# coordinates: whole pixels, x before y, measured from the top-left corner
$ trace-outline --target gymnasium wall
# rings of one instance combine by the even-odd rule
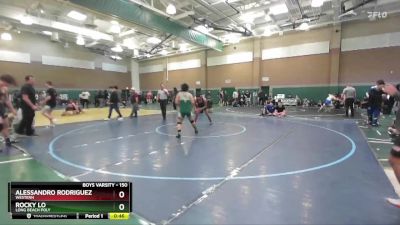
[[[36,77],[37,88],[43,88],[45,82],[49,80],[53,82],[57,88],[70,89],[87,89],[91,90],[98,89],[104,89],[111,85],[117,85],[124,88],[131,85],[131,78],[129,70],[129,61],[120,61],[116,62],[105,57],[95,54],[75,45],[74,43],[70,43],[68,48],[64,48],[63,44],[51,42],[48,36],[25,33],[20,34],[13,34],[13,41],[1,41],[0,50],[0,73],[8,73],[14,75],[21,85],[24,81],[24,77],[29,74]]]
[[[400,16],[390,16],[385,20],[380,20],[373,22],[357,22],[347,23],[342,26],[342,45],[340,69],[340,77],[339,81],[341,84],[352,83],[372,83],[378,79],[383,79],[390,82],[400,82],[400,65],[399,61],[400,57]]]
[[[349,83],[360,89],[360,97],[378,79],[382,78],[390,82],[400,82],[400,64],[398,60],[400,56],[400,16],[389,15],[389,18],[373,21],[364,21],[348,22],[336,27],[327,27],[304,32],[288,32],[282,36],[276,35],[269,37],[255,38],[243,40],[239,43],[226,46],[223,52],[219,52],[212,50],[201,51],[202,55],[197,57],[201,62],[202,67],[195,70],[181,70],[178,81],[187,81],[192,85],[194,80],[201,80],[200,84],[195,87],[209,90],[215,90],[224,87],[235,87],[239,89],[251,89],[263,86],[270,86],[270,90],[273,95],[279,93],[297,95],[303,98],[308,96],[316,100],[323,99],[330,93],[337,93],[342,91],[343,86]],[[149,82],[152,76],[148,76],[144,73],[141,77],[141,83],[147,84],[146,89],[157,89],[161,79],[157,79],[157,82]],[[180,57],[176,62],[195,59],[189,53]],[[140,63],[140,67],[148,65],[158,60],[148,60]],[[166,77],[166,66],[163,66],[163,76]],[[167,60],[177,59],[174,55]],[[167,58],[163,58],[164,64]],[[178,69],[172,73],[178,73]]]

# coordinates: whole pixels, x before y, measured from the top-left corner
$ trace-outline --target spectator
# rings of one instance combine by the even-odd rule
[[[374,126],[379,126],[379,119],[381,111],[382,105],[382,95],[384,94],[383,89],[385,85],[385,83],[383,80],[379,80],[376,82],[376,86],[371,87],[371,88],[368,93],[368,107],[367,111],[368,115],[368,121],[369,125]]]

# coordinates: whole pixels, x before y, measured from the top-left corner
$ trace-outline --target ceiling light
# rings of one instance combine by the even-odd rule
[[[50,31],[42,31],[43,34],[50,36],[52,35],[52,32]]]
[[[32,25],[34,21],[33,20],[29,15],[23,15],[22,17],[21,15],[20,21],[22,24],[27,25]]]
[[[255,12],[251,13],[247,13],[243,14],[238,18],[241,20],[242,20],[247,23],[253,23],[253,22],[256,18],[261,17],[265,15],[264,11],[261,11],[254,13]]]
[[[277,5],[270,7],[270,10],[271,14],[276,15],[277,15],[281,14],[286,13],[288,12],[288,8],[287,8],[286,4],[280,4],[278,5]]]
[[[164,48],[164,50],[160,51],[160,54],[165,56],[166,55],[168,54],[168,50],[167,52]]]
[[[231,33],[232,34],[229,34],[224,37],[225,41],[225,42],[233,44],[239,43],[240,41],[240,35]]]
[[[77,35],[76,44],[79,45],[85,45],[85,40],[80,34],[78,37]]]
[[[139,50],[137,49],[133,49],[133,57],[138,57],[139,55]]]
[[[116,21],[111,21],[112,26],[110,28],[110,32],[112,33],[119,34],[121,32],[121,28],[118,22]]]
[[[5,32],[1,34],[1,39],[7,41],[11,41],[12,39],[12,35],[9,33]]]
[[[122,45],[117,44],[119,45],[117,45],[114,47],[110,49],[114,52],[119,52],[117,53],[122,52],[123,52],[123,50],[121,46]]]
[[[169,4],[166,8],[166,13],[172,15],[176,14],[176,8],[173,4]]]
[[[128,48],[129,49],[133,49],[138,47],[138,46],[135,39],[133,38],[127,38],[123,40],[122,45]]]
[[[312,0],[311,5],[313,7],[320,7],[324,4],[324,0]]]
[[[194,29],[200,32],[204,33],[208,33],[209,32],[208,29],[209,28],[207,28],[203,25],[198,25],[200,26],[196,26]]]
[[[266,14],[268,15],[265,15],[264,19],[265,17],[265,22],[269,22],[272,21],[272,17],[271,19],[270,15]]]
[[[64,23],[54,21],[50,24],[52,28],[61,30],[78,34],[90,37],[96,40],[103,39],[103,40],[112,41],[110,42],[114,41],[113,36],[97,31],[90,29],[85,28],[72,25]]]
[[[309,30],[309,24],[305,22],[304,22],[297,28],[300,30],[306,31]]]
[[[71,11],[66,15],[69,17],[79,21],[84,21],[87,17],[86,15],[76,11],[73,10]]]
[[[183,43],[178,45],[180,46],[179,51],[184,52],[185,52],[189,49],[187,48],[188,44],[187,43]]]
[[[156,37],[151,37],[147,39],[147,43],[152,44],[158,44],[162,41],[158,38]]]
[[[117,55],[111,55],[110,57],[115,60],[122,60],[122,57],[121,57]]]

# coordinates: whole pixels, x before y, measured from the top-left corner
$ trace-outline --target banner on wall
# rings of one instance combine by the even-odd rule
[[[269,77],[262,77],[262,81],[264,82],[268,82],[269,81]]]

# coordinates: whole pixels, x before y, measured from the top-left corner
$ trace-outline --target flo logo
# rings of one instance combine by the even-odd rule
[[[387,18],[388,14],[386,11],[382,12],[378,11],[371,11],[367,12],[368,14],[368,18],[372,20],[379,19],[383,19]]]

